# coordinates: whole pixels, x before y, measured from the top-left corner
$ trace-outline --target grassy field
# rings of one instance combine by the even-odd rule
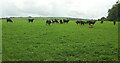
[[[99,23],[101,22],[96,22],[94,26],[94,28],[87,28],[90,26],[87,24],[83,26],[75,24],[75,21],[71,21],[67,24],[58,24],[56,23],[49,26],[47,26],[45,20],[35,20],[34,23],[27,23],[29,22],[25,19],[13,19],[14,22],[12,23],[7,23],[6,20],[3,20],[2,23],[2,47],[3,61],[118,61],[118,23],[115,25],[113,25],[113,22],[105,22],[102,24]]]
[[[0,20],[0,62],[2,62],[2,20]]]

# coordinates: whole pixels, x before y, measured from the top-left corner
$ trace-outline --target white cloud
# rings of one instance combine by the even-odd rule
[[[60,16],[66,17],[64,16],[69,17],[75,17],[90,18],[99,18],[103,16],[107,16],[107,12],[109,8],[110,9],[111,8],[113,4],[115,4],[117,0],[4,0],[0,1],[2,2],[2,12],[3,10],[2,15],[3,17],[10,16],[30,16],[28,15],[35,16],[55,16],[62,17]]]

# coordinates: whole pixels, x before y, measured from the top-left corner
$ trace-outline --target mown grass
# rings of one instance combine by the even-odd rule
[[[114,26],[112,22],[105,22],[102,24],[99,23],[101,22],[96,22],[96,24],[94,26],[94,28],[88,28],[89,26],[88,24],[83,26],[79,25],[76,24],[75,21],[71,21],[67,24],[57,24],[46,25],[45,21],[43,20],[35,20],[34,23],[28,23],[28,21],[23,19],[13,19],[14,23],[7,23],[6,20],[3,20],[2,27],[2,42],[3,50],[2,48],[3,57],[3,61],[118,61],[118,23],[115,25]]]

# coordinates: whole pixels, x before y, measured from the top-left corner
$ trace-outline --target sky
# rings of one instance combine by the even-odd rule
[[[73,17],[77,18],[92,19],[97,19],[102,17],[106,17],[108,14],[108,9],[112,8],[112,6],[119,0],[0,0],[0,17],[27,17],[29,16],[38,17],[42,16],[40,17]]]

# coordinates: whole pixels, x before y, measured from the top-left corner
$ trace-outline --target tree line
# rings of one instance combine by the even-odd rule
[[[108,10],[108,16],[106,17],[100,17],[102,18],[97,20],[101,21],[99,20],[103,21],[107,20],[112,21],[120,21],[120,1],[117,1],[116,4],[113,5],[111,9]]]

